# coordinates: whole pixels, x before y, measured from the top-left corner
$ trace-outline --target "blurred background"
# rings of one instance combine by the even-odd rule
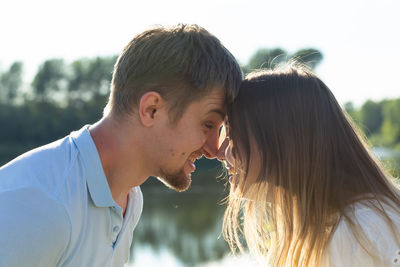
[[[2,0],[0,6],[0,166],[27,150],[55,140],[98,120],[106,103],[113,66],[118,55],[133,36],[155,24],[197,23],[218,37],[240,62],[244,73],[263,67],[270,67],[293,58],[300,60],[309,65],[334,93],[340,103],[364,133],[375,153],[395,177],[400,174],[400,81],[399,77],[400,47],[400,2],[396,0],[343,0],[329,1],[315,0],[293,1],[217,0],[187,1],[173,0],[167,1],[37,0]],[[222,214],[224,209],[223,200],[228,191],[222,166],[218,162],[201,159],[193,176],[193,186],[186,192],[179,194],[165,188],[153,177],[142,186],[144,197],[144,212],[134,235],[129,266],[209,266],[257,266],[248,255],[236,257],[231,255],[221,235]]]

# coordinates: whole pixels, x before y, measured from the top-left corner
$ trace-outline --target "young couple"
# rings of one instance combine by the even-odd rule
[[[391,178],[373,157],[326,85],[306,68],[290,66],[281,69],[252,73],[243,80],[239,65],[226,48],[212,35],[197,25],[178,25],[173,27],[155,27],[136,36],[125,48],[115,64],[109,101],[102,119],[93,125],[88,125],[64,138],[26,153],[0,168],[0,266],[122,266],[128,261],[132,234],[142,212],[142,196],[139,186],[151,176],[156,176],[166,185],[178,191],[186,190],[190,185],[195,160],[203,156],[225,161],[231,175],[231,187],[224,222],[224,235],[233,250],[237,247],[243,251],[241,232],[250,251],[266,257],[262,265],[279,266],[394,266],[400,263],[400,191]],[[228,137],[220,140],[219,131],[223,123]]]

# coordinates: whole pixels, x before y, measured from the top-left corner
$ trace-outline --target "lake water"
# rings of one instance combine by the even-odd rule
[[[131,256],[131,266],[171,266],[175,267],[186,266],[253,266],[248,264],[242,265],[245,261],[250,263],[249,257],[232,258],[229,254],[229,249],[221,234],[224,207],[220,203],[224,195],[224,190],[216,184],[216,188],[210,188],[202,186],[195,186],[183,193],[176,193],[162,187],[143,188],[144,206],[142,217],[134,233]]]
[[[247,255],[236,257],[232,256],[226,243],[221,234],[222,218],[225,206],[220,203],[228,193],[222,182],[215,181],[216,172],[209,173],[193,175],[194,184],[187,192],[177,193],[168,189],[159,183],[149,186],[143,185],[144,207],[142,216],[137,227],[134,232],[130,263],[126,266],[133,267],[192,267],[237,267],[241,266],[256,267],[257,263]],[[395,175],[400,176],[400,155],[380,150],[373,152],[384,160],[386,165]],[[208,180],[207,185],[196,184],[196,181]]]

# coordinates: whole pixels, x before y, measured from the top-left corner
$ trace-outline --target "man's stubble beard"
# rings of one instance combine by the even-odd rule
[[[159,173],[161,174],[157,177],[161,182],[162,182],[168,187],[178,192],[181,192],[186,190],[190,187],[191,183],[191,174],[187,175],[184,173],[184,169],[183,168],[178,171],[174,173],[167,172],[161,169]]]

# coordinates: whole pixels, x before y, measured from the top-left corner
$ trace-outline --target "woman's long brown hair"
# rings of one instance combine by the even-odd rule
[[[268,256],[269,264],[273,266],[319,266],[325,250],[339,222],[342,218],[350,224],[355,237],[372,256],[372,248],[353,216],[344,210],[353,203],[362,200],[382,215],[394,234],[398,234],[382,206],[387,204],[399,212],[400,202],[399,189],[372,154],[355,126],[344,112],[327,86],[308,69],[291,65],[279,70],[265,71],[250,74],[243,82],[236,99],[228,108],[227,131],[231,142],[235,163],[236,173],[233,178],[236,186],[232,186],[227,201],[228,205],[224,218],[223,234],[233,251],[237,248],[243,252],[242,233],[251,252]]]

